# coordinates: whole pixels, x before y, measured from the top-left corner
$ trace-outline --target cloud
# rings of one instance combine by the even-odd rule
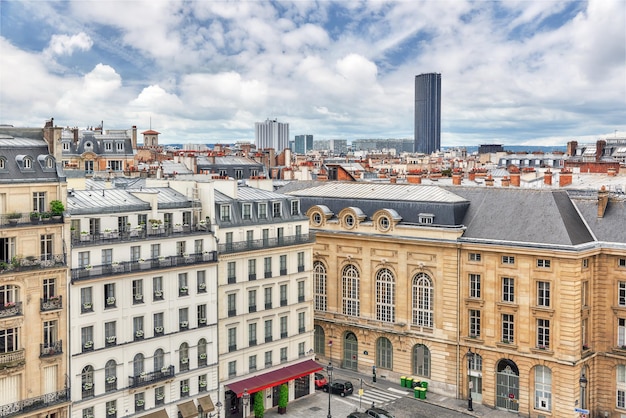
[[[93,42],[89,36],[83,32],[71,36],[67,35],[53,35],[50,41],[48,48],[45,49],[43,54],[51,57],[55,56],[72,55],[76,50],[85,51],[89,50],[92,46]]]

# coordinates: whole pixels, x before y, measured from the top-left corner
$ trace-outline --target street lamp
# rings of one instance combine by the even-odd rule
[[[586,409],[586,389],[588,381],[584,373],[580,376],[579,382],[581,390],[581,407],[582,409]]]
[[[244,408],[244,415],[242,416],[246,417],[249,415],[248,412],[248,407],[250,399],[250,395],[247,390],[248,389],[244,389],[244,391],[242,395],[243,404]]]
[[[472,353],[470,348],[469,348],[467,353],[468,365],[467,375],[468,379],[468,408],[467,406],[468,411],[473,411],[473,403],[471,391],[472,389],[471,375],[470,373],[472,366],[472,362],[474,355],[473,351]]]
[[[332,376],[333,368],[332,363],[329,363],[327,367],[327,372],[329,377],[328,388],[328,396],[329,394],[328,403],[328,413],[327,418],[332,418],[331,411],[331,401],[332,381]]]
[[[217,412],[216,414],[214,413],[209,414],[209,417],[212,417],[217,416],[217,418],[220,418],[220,412],[222,405],[221,401],[218,400],[216,404],[215,403],[215,408]]]

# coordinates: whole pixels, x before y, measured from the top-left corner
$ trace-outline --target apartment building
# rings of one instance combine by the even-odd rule
[[[42,129],[25,129],[2,127],[0,131],[0,365],[0,417],[41,417],[60,418],[68,415],[69,403],[67,350],[68,346],[66,281],[67,274],[66,233],[63,214],[66,191],[65,178],[58,167],[59,163],[44,137]]]
[[[626,231],[622,225],[626,217],[624,199],[605,190],[590,192],[542,191],[525,189],[448,187],[329,182],[313,184],[291,184],[278,190],[299,199],[316,237],[313,257],[315,312],[315,354],[343,368],[373,373],[373,377],[399,383],[401,375],[428,382],[430,391],[472,400],[497,408],[533,418],[570,416],[575,408],[591,411],[592,416],[619,417],[626,415],[626,343],[626,292]]]
[[[271,180],[256,180],[253,187],[239,185],[234,181],[215,181],[212,224],[219,243],[218,308],[220,386],[224,388],[224,417],[245,417],[252,413],[254,394],[262,392],[266,410],[277,405],[280,384],[287,383],[291,400],[314,392],[313,372],[321,369],[313,359],[313,300],[311,270],[311,262],[314,237],[309,231],[308,220],[301,211],[299,199],[273,192]],[[251,400],[246,406],[244,401],[249,395]]]
[[[72,394],[72,418],[133,416],[144,417],[205,417],[215,409],[218,394],[217,293],[217,256],[214,237],[209,231],[196,194],[180,192],[162,185],[143,186],[136,188],[108,188],[84,190],[70,190],[67,200],[70,217],[72,256],[70,294],[71,367],[68,380]]]

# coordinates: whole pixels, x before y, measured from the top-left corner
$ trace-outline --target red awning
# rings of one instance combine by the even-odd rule
[[[236,393],[237,397],[241,397],[245,388],[251,394],[267,388],[272,387],[323,369],[324,368],[313,360],[308,360],[263,374],[226,385],[234,392]]]

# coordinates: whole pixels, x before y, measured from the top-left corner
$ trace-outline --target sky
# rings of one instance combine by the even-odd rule
[[[291,140],[297,134],[313,134],[315,139],[414,138],[414,76],[434,72],[442,74],[442,146],[487,144],[563,146],[570,140],[591,141],[607,136],[626,136],[626,0],[552,1],[517,0],[295,1],[208,1],[125,0],[36,1],[0,0],[0,123],[23,127],[41,127],[52,117],[58,126],[92,127],[104,123],[104,129],[156,129],[162,143],[230,143],[254,139],[254,124],[271,118],[289,124]]]

